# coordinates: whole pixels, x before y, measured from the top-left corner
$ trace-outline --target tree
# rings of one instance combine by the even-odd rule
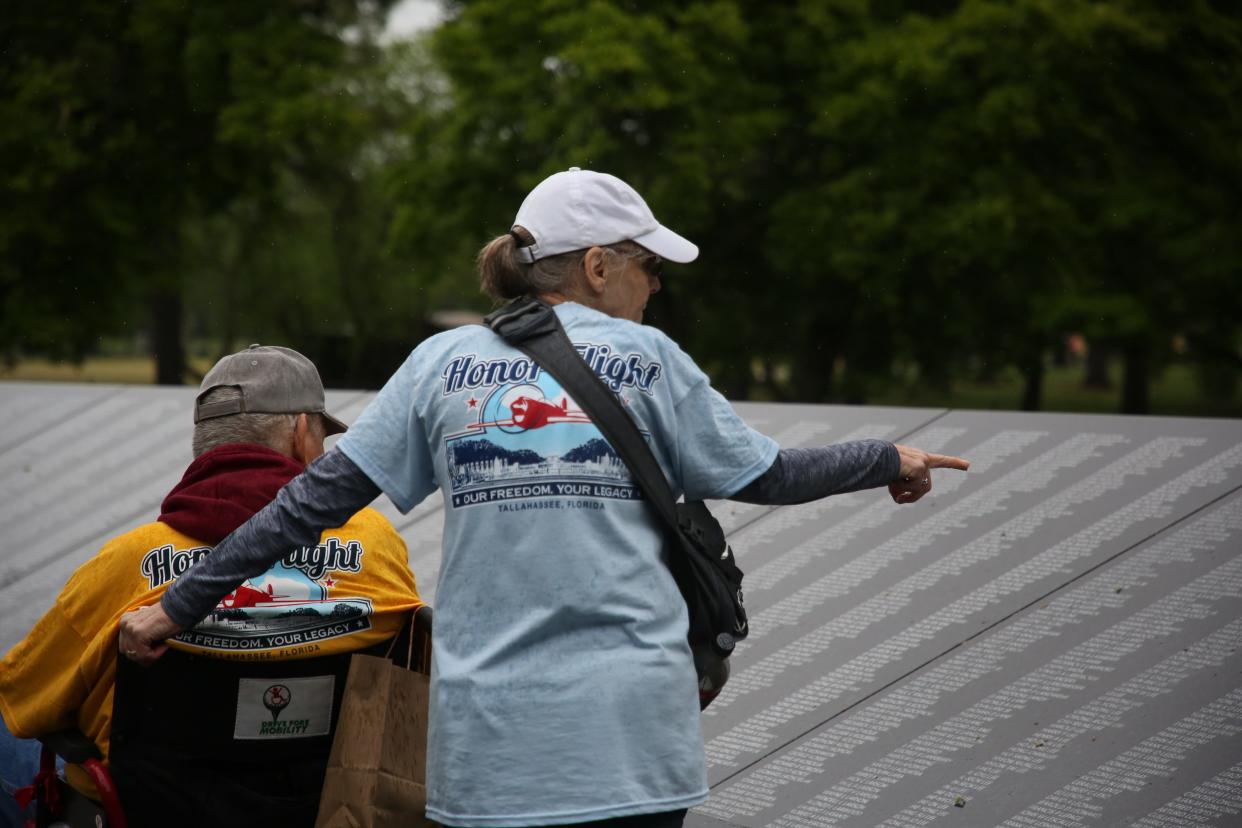
[[[1127,357],[1122,410],[1143,411],[1153,359],[1179,328],[1206,329],[1186,313],[1196,294],[1224,298],[1220,266],[1194,257],[1203,244],[1226,248],[1221,216],[1239,213],[1237,181],[1239,14],[1213,4],[1070,3],[1053,0],[967,0],[933,6],[871,2],[861,19],[836,17],[823,31],[854,31],[806,85],[814,116],[807,129],[822,142],[814,171],[779,201],[775,255],[800,278],[799,296],[814,297],[813,284],[828,284],[817,311],[832,314],[834,300],[865,303],[864,313],[853,311],[834,351],[863,364],[863,373],[883,375],[895,356],[915,361],[925,376],[948,377],[965,354],[997,357],[1018,367],[1026,378],[1023,408],[1039,408],[1045,351],[1072,325],[1117,346]],[[816,261],[799,241],[811,235],[827,252]],[[1237,337],[1215,323],[1215,341],[1236,342]]]
[[[185,245],[193,264],[187,269],[193,331],[218,343],[221,354],[255,340],[284,342],[310,355],[328,384],[378,387],[404,359],[412,343],[430,333],[422,320],[427,316],[427,293],[410,260],[393,252],[387,235],[396,205],[384,182],[386,164],[403,140],[394,127],[409,109],[405,94],[398,87],[388,56],[372,45],[353,44],[349,64],[338,69],[324,92],[332,101],[324,116],[332,125],[304,136],[303,149],[285,162],[270,191],[234,199],[224,212],[193,223]]]
[[[475,253],[507,228],[523,195],[545,175],[574,165],[615,172],[643,192],[662,221],[700,243],[702,256],[694,265],[672,268],[648,315],[688,349],[731,396],[861,402],[900,371],[945,388],[969,369],[989,376],[1014,365],[1024,377],[1023,408],[1040,408],[1046,353],[1071,330],[1124,359],[1123,410],[1144,411],[1150,377],[1180,346],[1218,397],[1233,394],[1242,365],[1242,291],[1237,291],[1242,216],[1242,11],[1212,0],[1163,5],[1129,0],[820,0],[693,0],[681,3],[464,0],[450,5],[447,22],[417,41],[380,51],[374,38],[385,3],[197,3],[150,0],[140,4],[21,4],[0,22],[14,70],[0,79],[0,149],[6,160],[0,254],[6,353],[18,346],[81,355],[101,331],[140,328],[128,309],[148,306],[163,379],[180,378],[181,306],[189,297],[194,330],[219,336],[222,350],[271,334],[305,349],[335,377],[386,376],[405,345],[427,334],[426,311],[482,304],[471,268]]]
[[[765,167],[763,139],[775,122],[763,89],[748,78],[742,58],[753,45],[738,3],[698,2],[644,6],[603,0],[577,5],[545,0],[519,5],[491,0],[457,3],[455,15],[432,34],[424,51],[414,50],[407,58],[420,68],[409,73],[420,78],[418,114],[407,125],[408,155],[391,173],[402,206],[393,229],[394,243],[438,277],[431,288],[442,301],[480,303],[471,266],[483,243],[508,229],[523,195],[547,174],[573,166],[615,172],[644,192],[660,220],[700,242],[704,256],[694,266],[674,269],[650,308],[652,318],[693,348],[710,352],[736,376],[748,375],[749,351],[766,320],[741,309],[764,302],[749,286],[763,270],[758,244],[762,211],[745,184]]]
[[[186,239],[191,224],[223,213],[244,200],[266,211],[281,174],[331,142],[341,110],[331,81],[352,50],[345,34],[364,32],[387,3],[252,3],[236,0],[201,5],[184,0],[148,0],[142,3],[15,3],[7,10],[0,28],[13,69],[1,80],[7,126],[0,130],[0,150],[14,165],[4,176],[6,230],[0,236],[7,352],[19,345],[81,354],[100,333],[136,325],[137,316],[126,310],[133,302],[145,306],[159,382],[181,383],[184,369],[183,306]]]
[[[1126,408],[1139,410],[1149,366],[1138,355],[1168,331],[1187,324],[1219,341],[1225,321],[1192,326],[1171,294],[1169,268],[1203,270],[1187,255],[1197,242],[1179,235],[1191,226],[1218,227],[1210,243],[1221,248],[1229,234],[1209,216],[1236,211],[1236,193],[1180,174],[1187,163],[1209,166],[1224,180],[1236,181],[1227,135],[1236,133],[1236,15],[1207,3],[1167,8],[1120,2],[1085,5],[1060,0],[892,2],[634,4],[601,0],[579,6],[470,0],[428,42],[417,114],[409,126],[410,156],[395,168],[403,198],[393,239],[445,277],[442,292],[468,302],[472,254],[506,227],[523,193],[546,174],[573,164],[617,172],[646,193],[661,218],[701,243],[701,262],[672,273],[650,316],[698,355],[728,392],[744,396],[753,381],[753,362],[790,367],[787,385],[765,374],[770,390],[788,398],[860,401],[900,363],[912,363],[924,379],[946,386],[971,361],[1018,367],[1025,377],[1024,408],[1039,408],[1046,351],[1072,327],[1097,332],[1129,355]],[[1160,157],[1163,136],[1175,126],[1208,140],[1179,140],[1170,159]],[[1173,100],[1179,84],[1195,85],[1195,105],[1186,113]],[[1220,295],[1220,277],[1201,281]]]

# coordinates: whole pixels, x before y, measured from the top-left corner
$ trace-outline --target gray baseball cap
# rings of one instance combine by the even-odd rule
[[[348,429],[345,424],[325,411],[325,395],[322,381],[314,364],[303,355],[289,348],[253,344],[243,351],[221,358],[204,377],[195,404],[194,422],[239,413],[319,413],[325,418],[328,435],[343,433]],[[205,403],[202,398],[210,391],[219,387],[237,387],[242,394],[238,399]]]

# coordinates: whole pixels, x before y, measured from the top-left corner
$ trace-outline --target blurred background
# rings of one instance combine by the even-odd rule
[[[684,0],[680,2],[235,0],[6,0],[0,19],[0,378],[195,384],[216,357],[255,342],[291,345],[317,360],[328,386],[377,389],[419,340],[487,311],[472,269],[478,248],[507,229],[524,194],[547,174],[574,165],[618,174],[644,194],[660,219],[701,245],[697,263],[667,268],[663,291],[649,304],[647,320],[677,339],[731,399],[1242,416],[1242,6],[1232,0],[921,0]]]

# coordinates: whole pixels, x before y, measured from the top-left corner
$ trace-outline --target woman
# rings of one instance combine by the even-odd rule
[[[428,817],[451,826],[559,825],[614,820],[646,825],[681,825],[686,809],[704,801],[707,793],[694,668],[686,641],[687,612],[662,556],[663,529],[638,498],[629,474],[596,429],[554,380],[484,327],[470,326],[437,335],[420,344],[333,450],[285,488],[277,500],[180,579],[161,603],[124,619],[121,646],[139,661],[158,656],[163,638],[195,620],[246,577],[385,492],[403,512],[441,488],[446,514],[437,614],[428,759]],[[966,468],[967,462],[873,440],[810,450],[785,450],[745,425],[688,356],[663,334],[640,324],[648,297],[659,289],[661,260],[686,263],[698,256],[696,246],[658,223],[639,194],[616,177],[575,168],[544,180],[525,199],[509,232],[484,247],[478,261],[483,290],[497,300],[532,294],[551,304],[576,347],[634,415],[674,487],[689,499],[732,498],[765,503],[789,503],[886,484],[897,502],[913,502],[928,492],[931,467]]]

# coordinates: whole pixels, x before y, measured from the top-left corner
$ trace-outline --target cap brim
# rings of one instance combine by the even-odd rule
[[[633,241],[665,260],[677,263],[688,263],[694,261],[699,253],[698,246],[676,233],[661,225],[654,230],[642,236],[633,238]]]
[[[321,412],[322,416],[327,423],[327,427],[325,437],[343,433],[347,431],[347,426],[345,423],[326,412]]]

